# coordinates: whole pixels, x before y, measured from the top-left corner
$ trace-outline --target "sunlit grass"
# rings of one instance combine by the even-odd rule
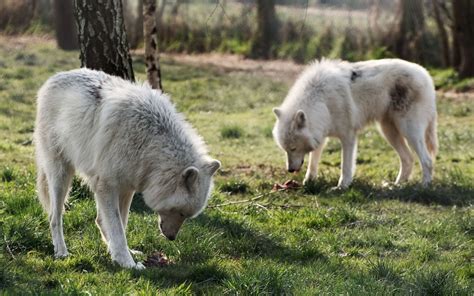
[[[35,93],[42,83],[55,72],[79,67],[77,52],[67,53],[55,49],[50,42],[21,47],[1,43],[0,49],[0,164],[0,291],[15,294],[157,294],[189,294],[193,293],[243,295],[295,294],[402,295],[469,295],[473,289],[472,256],[474,179],[474,101],[438,98],[440,151],[436,164],[435,180],[431,188],[419,188],[420,170],[416,167],[410,184],[398,187],[384,184],[395,180],[398,168],[397,155],[372,126],[361,134],[357,170],[353,187],[343,192],[331,191],[337,182],[340,163],[340,144],[334,140],[329,141],[322,158],[320,178],[316,182],[288,192],[271,192],[274,183],[293,178],[301,183],[304,172],[291,176],[284,171],[284,155],[273,142],[271,130],[274,120],[271,108],[279,104],[289,86],[254,73],[223,72],[211,67],[197,67],[164,60],[162,66],[165,89],[208,143],[211,155],[223,161],[209,207],[201,216],[186,223],[176,241],[167,241],[159,235],[157,215],[147,208],[139,196],[135,198],[127,232],[130,247],[144,252],[139,261],[155,250],[162,250],[175,263],[168,267],[148,269],[142,272],[121,269],[111,262],[94,221],[96,213],[92,195],[78,179],[74,181],[64,219],[66,242],[72,256],[63,260],[54,260],[47,219],[36,198],[32,135],[34,127]],[[137,56],[135,66],[139,78],[144,79],[144,68]]]

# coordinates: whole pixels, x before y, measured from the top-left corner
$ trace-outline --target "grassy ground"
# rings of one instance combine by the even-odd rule
[[[398,167],[397,156],[372,127],[361,135],[356,182],[349,190],[342,192],[328,191],[338,180],[340,151],[338,142],[331,140],[323,156],[320,179],[316,184],[288,192],[269,193],[273,184],[293,177],[301,182],[303,175],[291,176],[284,172],[284,157],[270,138],[274,120],[271,109],[283,99],[288,86],[255,73],[185,65],[163,60],[164,88],[209,144],[212,155],[222,161],[223,167],[216,179],[216,188],[208,209],[199,217],[186,223],[176,242],[169,242],[159,235],[156,215],[146,208],[138,197],[134,200],[128,231],[129,246],[147,255],[156,250],[163,250],[175,263],[165,268],[151,268],[141,272],[120,269],[111,262],[94,222],[95,210],[94,202],[87,190],[76,181],[65,214],[65,235],[71,256],[63,260],[54,260],[47,220],[36,198],[32,138],[35,108],[35,92],[48,77],[57,71],[79,67],[78,54],[59,51],[50,43],[38,42],[27,47],[13,40],[1,41],[0,49],[0,294],[86,294],[154,294],[158,292],[165,294],[328,294],[371,295],[407,294],[424,295],[467,295],[473,292],[473,261],[474,135],[474,102],[460,97],[450,100],[440,97],[438,101],[440,152],[437,160],[435,181],[431,189],[421,189],[415,185],[420,178],[418,167],[414,172],[413,183],[399,188],[382,187],[382,182],[394,180]],[[135,68],[139,77],[143,79],[144,69],[141,59],[136,57]],[[225,206],[230,200],[243,202]]]

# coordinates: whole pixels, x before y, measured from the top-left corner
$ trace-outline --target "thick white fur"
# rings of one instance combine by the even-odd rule
[[[62,214],[64,203],[75,171],[79,172],[89,184],[95,195],[97,207],[97,224],[114,260],[124,267],[143,268],[142,263],[135,263],[129,251],[125,233],[132,196],[135,191],[143,192],[145,203],[160,215],[160,229],[167,238],[174,239],[185,218],[198,215],[205,208],[212,185],[212,176],[221,164],[208,156],[203,142],[196,132],[175,109],[167,96],[144,85],[135,84],[99,71],[80,69],[56,74],[43,85],[38,94],[36,126],[34,135],[38,176],[37,183],[39,198],[50,219],[50,225],[56,258],[69,255],[63,237]]]
[[[434,158],[437,152],[436,121],[437,117],[434,86],[431,77],[424,68],[416,64],[397,59],[374,60],[354,63],[324,59],[308,66],[295,83],[280,107],[274,109],[277,119],[273,132],[275,140],[281,148],[287,152],[288,159],[287,163],[289,172],[299,170],[306,154],[310,153],[308,169],[305,178],[305,182],[316,178],[319,160],[327,137],[338,137],[342,145],[342,171],[338,187],[345,188],[351,184],[354,172],[357,146],[357,133],[367,124],[375,121],[379,123],[381,131],[387,140],[397,152],[400,158],[400,170],[395,183],[407,181],[412,170],[413,158],[406,142],[418,154],[423,172],[422,184],[431,183]]]

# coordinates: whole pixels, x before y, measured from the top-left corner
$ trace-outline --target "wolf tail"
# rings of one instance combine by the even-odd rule
[[[437,129],[436,116],[434,116],[429,123],[427,128],[425,132],[425,140],[427,147],[428,150],[431,155],[433,162],[435,161],[436,155],[438,151],[438,146]]]
[[[44,171],[41,167],[38,166],[37,179],[37,186],[38,196],[39,200],[45,211],[49,214],[50,212],[50,198],[48,190],[48,184],[46,175]]]

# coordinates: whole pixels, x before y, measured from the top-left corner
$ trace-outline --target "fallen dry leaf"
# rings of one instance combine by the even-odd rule
[[[163,252],[159,251],[154,251],[151,255],[150,254],[144,262],[145,267],[163,267],[172,264],[172,262]]]
[[[272,191],[280,191],[284,190],[297,189],[301,187],[301,184],[298,182],[294,180],[288,180],[283,184],[275,183],[273,186]]]

